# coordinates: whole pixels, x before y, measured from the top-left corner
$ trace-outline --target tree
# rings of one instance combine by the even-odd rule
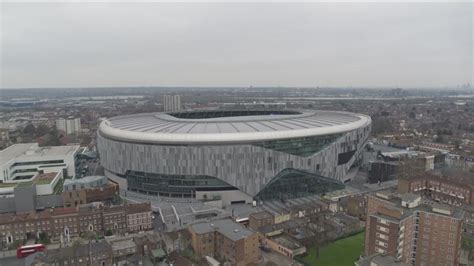
[[[456,149],[459,149],[461,147],[462,141],[459,139],[455,139],[453,143]]]
[[[414,112],[410,112],[409,115],[410,118],[414,119],[415,117],[415,113]]]
[[[23,133],[26,134],[34,134],[35,132],[35,128],[33,124],[32,123],[28,123],[23,129]]]
[[[14,250],[21,246],[23,244],[22,241],[18,240],[15,240],[15,241],[11,243],[8,247],[9,250]]]
[[[41,232],[40,231],[39,236],[37,240],[37,243],[46,244],[44,245],[50,244],[50,239],[46,233],[47,232]]]
[[[379,134],[387,132],[393,132],[394,129],[392,124],[391,124],[390,120],[386,119],[387,118],[374,117],[373,120],[373,125],[372,130],[374,133],[375,134]]]
[[[76,248],[84,243],[84,241],[80,238],[75,238],[72,242],[72,247]]]
[[[50,128],[44,124],[40,124],[36,129],[36,136],[39,137],[44,135],[50,132]]]
[[[107,231],[106,229],[105,236],[109,236],[113,235],[113,233],[111,229],[108,229]]]
[[[82,139],[81,144],[84,145],[89,145],[91,143],[92,139],[90,136],[86,135],[82,137]]]
[[[435,138],[435,142],[440,143],[444,143],[445,141],[444,135],[438,135],[436,139]]]
[[[50,132],[48,140],[46,141],[44,145],[47,146],[56,146],[61,145],[60,139],[59,138],[59,134],[55,127]]]

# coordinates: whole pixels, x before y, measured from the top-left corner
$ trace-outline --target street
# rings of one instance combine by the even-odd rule
[[[25,266],[25,259],[21,259],[14,257],[7,257],[5,258],[0,258],[0,266]]]

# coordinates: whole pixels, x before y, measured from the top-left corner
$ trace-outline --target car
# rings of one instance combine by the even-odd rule
[[[261,250],[267,253],[270,253],[271,251],[270,247],[269,247],[266,245],[261,245],[260,248]]]

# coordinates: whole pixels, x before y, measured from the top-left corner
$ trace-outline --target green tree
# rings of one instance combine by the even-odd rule
[[[45,245],[50,244],[50,239],[46,233],[47,232],[41,232],[40,234],[39,232],[39,237],[36,242],[38,243],[45,244]]]
[[[114,234],[113,233],[111,229],[108,229],[105,233],[106,236],[110,236]]]
[[[23,129],[23,133],[26,134],[34,134],[36,130],[35,129],[34,125],[32,123],[28,123]]]
[[[61,145],[61,144],[58,131],[57,132],[56,128],[53,128],[50,133],[49,136],[48,140],[45,142],[45,146],[56,146]]]
[[[443,143],[445,142],[445,138],[444,135],[438,135],[436,139],[435,138],[435,142],[439,143]]]
[[[389,119],[385,118],[378,117],[374,117],[373,120],[373,125],[372,129],[374,134],[379,134],[389,132],[393,132],[394,130],[394,128],[392,124]]]
[[[39,137],[44,135],[50,132],[50,128],[46,125],[44,124],[40,124],[36,129],[36,136]]]

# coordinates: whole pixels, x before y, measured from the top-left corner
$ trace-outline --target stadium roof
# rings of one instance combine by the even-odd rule
[[[103,121],[100,126],[100,134],[108,138],[127,142],[177,144],[210,143],[236,143],[293,138],[344,133],[368,125],[371,121],[370,117],[365,115],[345,112],[325,111],[205,111],[170,113],[149,113],[115,117]]]

